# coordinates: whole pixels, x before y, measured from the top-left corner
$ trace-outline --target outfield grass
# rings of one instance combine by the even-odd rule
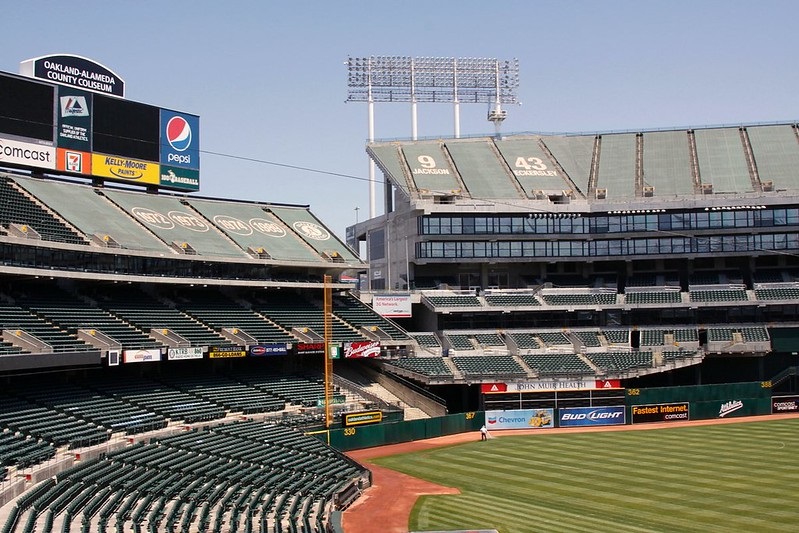
[[[616,432],[559,434],[542,431],[533,435],[511,436],[420,452],[375,459],[375,463],[440,484],[461,489],[461,495],[423,496],[414,507],[409,526],[411,531],[469,529],[496,529],[503,533],[544,531],[741,532],[795,531],[799,526],[799,419]]]

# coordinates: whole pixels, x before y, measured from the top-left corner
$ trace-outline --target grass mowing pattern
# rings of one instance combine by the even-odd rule
[[[796,530],[799,519],[797,492],[799,485],[799,419],[602,433],[547,434],[546,429],[535,435],[510,436],[421,452],[374,459],[375,463],[443,485],[460,488],[462,495],[422,496],[414,508],[409,525],[410,531],[469,529],[496,529],[503,533],[550,531],[679,532],[760,532]]]

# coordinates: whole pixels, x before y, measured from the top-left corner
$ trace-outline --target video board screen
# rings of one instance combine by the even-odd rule
[[[199,191],[199,117],[193,115],[62,85],[57,85],[0,72],[0,164],[60,171],[75,175],[97,177],[111,180],[183,191]]]
[[[98,95],[93,95],[94,108],[92,145],[92,151],[106,154],[110,154],[149,161],[159,161],[159,131],[160,109],[156,107],[126,100]]]
[[[32,82],[12,77],[0,76],[0,132],[16,136],[52,142],[53,138],[54,120],[53,104],[55,87],[41,83]]]

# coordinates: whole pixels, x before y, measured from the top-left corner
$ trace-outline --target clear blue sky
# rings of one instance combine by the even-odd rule
[[[20,60],[61,52],[86,56],[110,68],[126,80],[128,98],[201,116],[201,150],[368,178],[366,104],[347,103],[346,58],[375,55],[519,58],[521,77],[518,106],[509,107],[503,131],[579,132],[776,121],[798,119],[799,72],[796,49],[799,2],[791,1],[506,1],[372,2],[357,1],[72,1],[12,0],[3,6],[1,71],[17,72]],[[205,154],[201,155],[201,195],[308,205],[340,237],[355,220],[355,207],[362,221],[368,212],[367,182]],[[376,138],[409,137],[412,129],[408,104],[376,105]],[[449,104],[419,106],[419,136],[452,136],[452,109]],[[462,106],[461,134],[493,133],[483,105]]]

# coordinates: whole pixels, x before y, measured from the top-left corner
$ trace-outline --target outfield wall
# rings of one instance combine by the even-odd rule
[[[308,434],[327,442],[332,447],[341,451],[346,451],[432,438],[447,435],[479,430],[484,420],[482,413],[468,412],[440,417],[332,429]]]
[[[626,392],[626,402],[628,409],[628,423],[681,421],[772,414],[771,381],[756,382],[670,387],[643,389],[629,388]]]
[[[626,389],[625,405],[599,406],[468,412],[427,419],[390,422],[333,429],[310,433],[339,451],[346,451],[432,438],[441,436],[478,430],[485,423],[488,429],[539,429],[632,424],[652,422],[669,422],[772,414],[773,404],[770,381],[761,382],[637,389]],[[788,397],[779,400],[779,405],[793,406],[790,410],[799,412],[799,397]]]

